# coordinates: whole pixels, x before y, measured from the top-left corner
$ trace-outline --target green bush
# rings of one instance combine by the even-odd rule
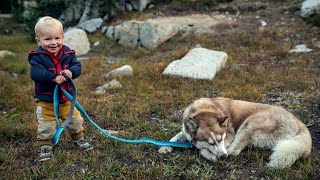
[[[0,3],[0,13],[11,13],[13,5],[13,0],[1,0]]]
[[[320,14],[315,14],[311,16],[307,19],[307,23],[308,22],[314,25],[315,26],[316,26],[320,27]]]
[[[34,39],[35,35],[33,30],[35,24],[40,17],[47,16],[51,16],[58,19],[59,17],[63,12],[63,11],[77,2],[76,0],[36,0],[36,2],[37,6],[30,9],[28,9],[29,13],[27,17],[23,17],[23,13],[25,12],[25,8],[23,6],[23,0],[21,1],[15,5],[13,12],[16,19],[24,22],[27,26],[31,36],[30,35],[32,42]],[[91,1],[94,3],[99,3],[100,10],[99,10],[101,14],[105,14],[115,9],[115,4],[116,0],[101,0],[99,1]],[[75,24],[70,24],[73,25]]]

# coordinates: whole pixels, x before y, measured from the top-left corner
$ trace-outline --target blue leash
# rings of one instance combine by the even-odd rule
[[[74,81],[71,79],[69,79],[75,90],[73,96],[71,95],[57,84],[54,91],[54,108],[57,124],[57,130],[55,134],[52,139],[52,144],[57,144],[60,136],[67,124],[71,121],[74,107],[75,106],[88,121],[90,123],[96,128],[104,135],[115,140],[116,140],[127,143],[149,143],[157,145],[161,147],[162,146],[167,146],[185,148],[189,148],[193,147],[192,143],[188,142],[177,142],[159,141],[147,138],[130,140],[125,139],[114,136],[108,133],[94,122],[90,118],[86,112],[83,108],[76,100],[76,87]],[[67,119],[60,126],[59,118],[58,120],[59,110],[59,98],[58,91],[59,87],[67,98],[68,98],[68,100],[72,102],[71,108]]]

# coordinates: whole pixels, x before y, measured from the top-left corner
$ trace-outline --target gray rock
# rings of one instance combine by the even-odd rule
[[[178,30],[174,25],[170,24],[163,24],[160,22],[159,22],[151,20],[150,21],[146,21],[141,25],[140,34],[140,38],[141,46],[146,48],[148,49],[152,49],[156,47],[169,39],[173,36],[178,33]]]
[[[111,89],[115,89],[122,88],[122,85],[115,79],[113,79],[113,80],[107,83],[102,86],[97,87],[95,93],[96,94],[102,94],[106,93],[107,90]]]
[[[114,27],[113,29],[113,33],[110,33],[109,29],[108,27],[107,33],[111,34],[111,37],[115,40],[117,40],[119,44],[126,46],[132,47],[136,47],[138,45],[139,35],[139,25],[142,23],[139,21],[131,20],[133,21],[128,21],[123,23],[120,25]]]
[[[320,12],[320,1],[318,0],[306,0],[302,3],[302,7],[300,9],[300,16],[304,17],[308,17],[313,14],[319,14]]]
[[[109,72],[106,76],[106,78],[113,78],[127,76],[132,76],[133,74],[133,70],[131,66],[129,65],[125,65],[121,67],[120,67]]]
[[[93,45],[94,47],[98,47],[100,44],[99,40],[98,42],[97,40]]]
[[[141,22],[142,21],[131,20],[115,26],[109,26],[105,35],[119,42],[119,44],[132,47],[139,46],[144,47],[148,49],[152,49],[156,47],[166,41],[179,32],[193,32],[199,34],[208,32],[212,32],[212,27],[220,23],[230,21],[223,15],[217,15],[217,14],[210,16],[211,15],[193,14],[195,15],[176,17],[170,17],[151,19]]]
[[[307,48],[308,47],[304,44],[299,44],[301,45],[294,46],[296,47],[288,52],[290,53],[294,53],[292,52],[298,53],[309,52],[313,51],[313,49]]]
[[[141,12],[145,9],[150,1],[151,0],[130,0],[130,4],[132,5],[133,9],[134,9]]]
[[[169,75],[179,76],[198,79],[205,79],[212,80],[220,69],[224,67],[227,61],[228,56],[225,52],[209,50],[204,48],[195,48],[191,50],[182,58],[183,59],[173,61],[173,62],[168,65],[162,74]]]
[[[76,51],[76,55],[80,56],[83,55],[87,54],[90,50],[90,43],[88,38],[87,35],[84,30],[76,28],[73,28],[64,33],[64,44],[68,46]]]
[[[0,50],[0,59],[2,59],[7,56],[14,56],[16,55],[12,52],[7,50]]]
[[[85,4],[84,0],[75,0],[75,2],[70,4],[70,6],[63,11],[59,18],[64,24],[70,23],[76,21],[77,21],[81,18],[82,14],[83,9],[84,11]]]
[[[96,18],[89,20],[82,23],[77,26],[79,27],[90,33],[96,32],[101,26],[103,22],[103,19],[101,18]]]
[[[106,32],[108,28],[107,26],[103,26],[101,29],[101,33],[106,33]]]

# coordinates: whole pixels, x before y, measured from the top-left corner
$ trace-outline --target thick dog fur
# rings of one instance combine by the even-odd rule
[[[275,168],[291,167],[298,158],[307,158],[311,152],[312,142],[309,130],[301,121],[292,114],[283,108],[279,106],[227,99],[228,98],[202,98],[195,101],[187,107],[183,114],[183,124],[182,131],[172,138],[170,141],[190,141],[200,150],[200,154],[205,158],[211,161],[215,161],[219,158],[224,158],[230,155],[237,156],[246,146],[251,145],[265,149],[270,149],[274,152],[272,152],[268,166]],[[172,151],[172,147],[163,147],[159,149],[159,153],[168,153]]]

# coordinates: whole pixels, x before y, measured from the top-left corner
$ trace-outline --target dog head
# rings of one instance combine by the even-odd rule
[[[224,141],[227,135],[227,131],[228,117],[219,115],[217,113],[210,111],[200,111],[184,120],[183,125],[183,129],[184,133],[187,137],[198,149],[207,149],[211,152],[218,157],[227,157],[227,151],[224,144]]]

